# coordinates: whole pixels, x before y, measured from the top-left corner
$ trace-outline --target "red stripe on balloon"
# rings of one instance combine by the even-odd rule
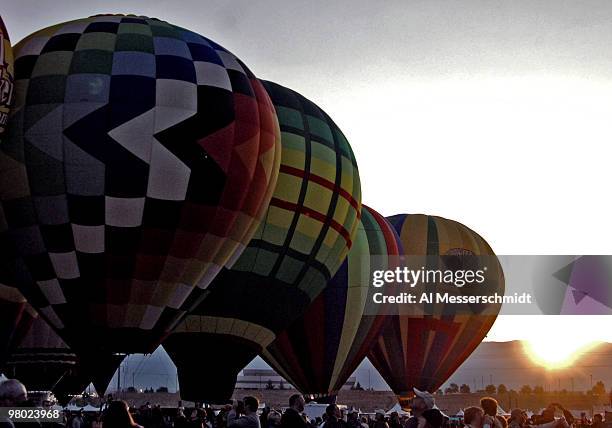
[[[321,222],[324,223],[328,220],[327,216],[307,207],[288,202],[277,198],[272,198],[270,205],[291,211],[297,212]],[[352,246],[352,241],[349,233],[343,226],[333,219],[329,219],[330,226],[340,234],[345,240],[349,248]]]
[[[359,202],[354,199],[351,194],[350,194],[344,189],[335,185],[334,183],[328,180],[323,177],[317,175],[310,172],[308,178],[308,180],[316,183],[330,190],[339,194],[344,198],[359,212]],[[301,178],[305,178],[305,171],[300,169],[285,165],[280,165],[280,172],[291,175]]]

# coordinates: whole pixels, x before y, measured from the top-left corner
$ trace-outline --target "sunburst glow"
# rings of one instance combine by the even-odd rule
[[[598,342],[588,339],[567,341],[560,344],[558,338],[554,337],[549,340],[545,338],[527,341],[524,342],[524,349],[526,353],[535,363],[544,367],[550,370],[565,368],[571,365],[579,359],[584,353],[597,346]]]

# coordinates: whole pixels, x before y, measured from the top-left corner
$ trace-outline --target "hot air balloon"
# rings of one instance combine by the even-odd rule
[[[108,353],[98,353],[94,355],[88,354],[88,359],[79,358],[66,344],[43,318],[37,316],[36,312],[28,304],[27,311],[34,314],[34,319],[31,326],[8,359],[4,371],[11,376],[23,382],[29,390],[52,391],[60,396],[67,394],[80,394],[92,381],[99,394],[103,394],[117,369],[125,356]],[[83,340],[95,340],[95,338],[88,336]]]
[[[24,338],[26,334],[30,329],[37,316],[36,312],[29,306],[21,293],[16,288],[0,283],[0,367],[3,367],[7,358],[16,347]],[[2,262],[0,262],[0,271],[2,268]]]
[[[184,400],[213,403],[224,402],[231,397],[238,372],[272,341],[276,335],[303,313],[339,268],[353,242],[361,210],[360,182],[355,159],[347,140],[328,115],[313,103],[294,91],[270,82],[263,82],[277,111],[281,130],[282,156],[278,181],[264,221],[244,252],[233,267],[220,273],[207,289],[202,302],[162,344],[177,366],[181,396]]]
[[[99,396],[103,396],[109,385],[109,384],[115,373],[120,366],[125,356],[121,354],[99,354],[93,358],[90,356],[89,360],[78,359],[76,365],[63,375],[61,379],[56,383],[52,390],[61,405],[64,406],[69,402],[72,396],[81,394],[90,383],[92,382]]]
[[[360,225],[347,258],[325,289],[314,301],[305,314],[293,323],[289,328],[277,335],[276,339],[261,354],[265,361],[303,394],[315,395],[317,402],[334,401],[336,394],[365,357],[384,324],[385,317],[381,305],[373,304],[372,295],[375,289],[370,286],[369,280],[372,271],[390,269],[397,264],[399,249],[398,237],[393,228],[384,217],[363,204]]]
[[[43,318],[37,317],[27,335],[7,360],[5,372],[9,377],[19,379],[31,391],[50,391],[67,371],[76,365],[77,358]]]
[[[0,143],[2,142],[8,122],[9,112],[9,108],[11,104],[14,85],[14,67],[12,46],[4,22],[0,16]]]
[[[20,292],[6,282],[6,267],[3,258],[0,258],[0,368],[13,347],[14,339],[19,340],[19,331],[27,330],[33,320],[26,311],[26,301]],[[0,16],[0,145],[3,140],[9,116],[9,107],[12,100],[14,76],[14,65],[12,48],[6,27]],[[4,244],[0,237],[0,246]],[[0,228],[6,229],[4,223]]]
[[[409,399],[413,396],[413,388],[434,392],[443,384],[480,343],[493,324],[501,306],[497,304],[474,306],[473,313],[461,312],[455,313],[452,304],[435,304],[426,306],[424,313],[417,315],[411,312],[410,305],[399,305],[395,315],[387,317],[386,325],[367,356],[397,396],[403,408],[407,408]],[[459,269],[464,261],[474,267],[475,260],[480,260],[488,268],[486,291],[504,292],[504,282],[503,271],[492,249],[481,236],[458,222],[434,216],[404,214],[387,218],[400,236],[404,256],[428,256],[427,260],[438,260],[448,268]],[[460,293],[471,293],[468,286],[455,289]]]
[[[66,374],[57,382],[52,391],[59,404],[63,407],[67,406],[75,395],[79,395],[86,389],[90,382],[88,377],[85,373],[81,373],[77,370],[74,374],[70,373]]]
[[[58,24],[33,33],[14,47],[16,92],[9,130],[0,150],[0,197],[9,235],[16,249],[16,283],[28,300],[77,354],[152,352],[188,310],[195,306],[207,285],[222,267],[231,265],[249,241],[259,223],[276,183],[280,158],[280,139],[276,114],[264,87],[241,61],[218,44],[198,34],[154,18],[131,16],[102,15]]]

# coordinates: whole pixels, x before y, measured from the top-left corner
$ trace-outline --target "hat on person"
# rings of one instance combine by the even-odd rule
[[[424,400],[425,404],[429,410],[435,407],[434,397],[430,393],[426,391],[422,391],[414,387],[413,390],[416,396]]]

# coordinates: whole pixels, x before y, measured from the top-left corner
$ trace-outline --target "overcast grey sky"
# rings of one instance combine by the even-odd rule
[[[463,222],[483,235],[499,254],[612,254],[612,206],[610,202],[612,119],[612,2],[605,0],[578,1],[556,0],[375,1],[337,0],[284,1],[106,0],[1,0],[0,9],[13,42],[42,27],[98,13],[133,13],[157,17],[203,34],[237,54],[259,77],[272,80],[301,92],[327,111],[351,141],[359,163],[365,203],[387,215],[410,211],[436,214]],[[515,317],[510,321],[499,320],[489,338],[538,338],[544,333],[527,320],[523,330]],[[563,328],[564,333],[592,331],[575,318]]]
[[[612,5],[606,0],[580,1],[552,0],[378,1],[348,0],[280,1],[110,0],[4,0],[1,11],[14,41],[44,26],[97,13],[132,13],[154,16],[199,32],[217,41],[238,55],[263,77],[285,81],[289,84],[302,86],[304,78],[323,81],[306,86],[322,87],[332,79],[334,85],[353,85],[355,80],[386,79],[399,72],[409,76],[433,78],[446,75],[556,73],[610,78],[612,59],[606,48],[612,43]]]

